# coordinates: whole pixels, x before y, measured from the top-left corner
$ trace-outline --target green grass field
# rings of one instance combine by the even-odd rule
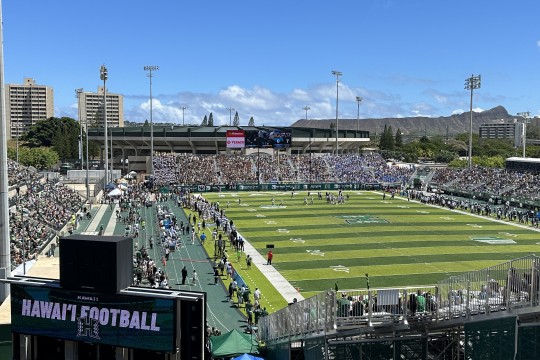
[[[440,208],[428,206],[398,198],[383,200],[381,193],[368,191],[348,191],[350,198],[345,204],[330,205],[325,199],[319,200],[314,192],[314,204],[303,205],[308,191],[298,192],[292,199],[290,192],[232,193],[204,193],[205,197],[212,202],[219,201],[227,216],[233,220],[237,229],[261,254],[266,255],[266,244],[274,244],[274,266],[306,297],[327,289],[333,289],[337,280],[340,289],[357,289],[366,287],[365,273],[369,274],[370,288],[431,285],[442,279],[468,271],[480,269],[534,253],[538,248],[540,234],[534,231]],[[272,207],[272,197],[276,203]],[[284,206],[279,206],[281,199]]]

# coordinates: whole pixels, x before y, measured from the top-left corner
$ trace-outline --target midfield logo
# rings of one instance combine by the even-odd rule
[[[385,219],[379,218],[375,216],[369,215],[343,215],[341,216],[335,216],[338,218],[345,219],[346,224],[362,224],[385,223],[389,223],[389,221]]]

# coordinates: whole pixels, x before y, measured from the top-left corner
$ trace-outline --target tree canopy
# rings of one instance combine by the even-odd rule
[[[60,159],[75,159],[79,157],[78,151],[78,145],[80,130],[80,126],[78,122],[71,118],[67,117],[58,118],[52,117],[45,120],[39,121],[35,124],[31,126],[25,134],[21,136],[21,141],[23,141],[25,146],[30,148],[47,147],[52,147],[58,155]]]

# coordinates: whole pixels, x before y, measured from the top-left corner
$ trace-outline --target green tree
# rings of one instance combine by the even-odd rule
[[[400,148],[403,146],[403,142],[402,133],[400,129],[398,128],[395,135],[395,148]]]
[[[235,115],[233,119],[233,126],[234,126],[238,127],[240,124],[239,116],[237,111],[236,110]]]
[[[214,126],[214,123],[212,111],[209,116],[207,126]]]
[[[379,149],[382,150],[387,150],[387,129],[388,129],[386,124],[385,123],[383,131],[380,137],[379,145]]]
[[[390,127],[385,124],[383,132],[381,136],[379,144],[379,148],[382,150],[393,150],[394,146],[394,136],[392,133],[392,129],[390,125]]]
[[[148,119],[146,119],[143,125],[145,127],[149,127],[150,125]]]
[[[255,122],[253,117],[254,116],[250,117],[248,124],[248,126],[255,126]]]
[[[39,170],[46,170],[51,169],[58,164],[60,159],[58,155],[52,148],[42,147],[33,148],[29,148],[25,146],[19,146],[19,163],[25,166],[32,166]],[[8,158],[15,160],[16,158],[16,149],[10,148],[8,151]]]
[[[205,115],[200,125],[201,126],[207,126],[208,124],[208,119],[206,115]]]
[[[388,151],[389,150],[394,150],[395,146],[394,134],[393,133],[392,126],[389,126],[387,130],[387,135],[386,133],[387,141],[386,139]]]
[[[57,118],[53,117],[38,122],[30,127],[30,129],[21,137],[21,141],[24,141],[26,146],[31,148],[40,147],[53,147],[56,152],[61,159],[74,159],[78,158],[78,141],[80,130],[79,123],[73,119],[68,117]]]
[[[100,143],[96,141],[89,141],[88,146],[88,151],[89,159],[93,159],[97,157],[100,157],[101,153]]]

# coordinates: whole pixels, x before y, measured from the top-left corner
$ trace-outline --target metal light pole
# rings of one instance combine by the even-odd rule
[[[108,168],[108,132],[107,128],[106,97],[106,81],[108,78],[108,71],[104,64],[100,69],[100,79],[103,80],[103,111],[104,133],[104,137],[105,149],[104,153],[105,167],[105,173],[103,189],[105,192],[105,188],[108,183],[109,179]]]
[[[19,163],[19,145],[20,127],[19,118],[17,118],[16,125],[16,130],[17,134],[16,141],[16,162]]]
[[[83,143],[81,115],[80,96],[83,92],[83,88],[78,88],[80,89],[75,89],[76,96],[78,100],[78,119],[80,127],[79,144],[79,155],[81,167],[82,170],[83,168]]]
[[[230,121],[229,126],[232,126],[232,111],[235,111],[235,109],[231,107],[230,107],[226,110],[229,110],[230,114]]]
[[[525,158],[526,156],[526,129],[528,121],[529,115],[530,117],[530,112],[526,111],[528,112],[523,112],[517,113],[517,115],[523,117],[524,120],[523,120],[522,139],[522,157]]]
[[[357,106],[357,133],[359,130],[359,123],[360,125],[359,116],[359,110],[360,104],[362,100],[362,97],[358,96],[356,96]]]
[[[184,112],[187,108],[187,106],[183,105],[185,106],[181,106],[180,108],[182,111],[182,123],[183,127],[185,125],[184,120]]]
[[[476,76],[473,75],[465,80],[465,89],[470,91],[470,126],[468,154],[468,168],[471,169],[472,167],[472,145],[473,123],[473,112],[472,108],[473,104],[473,90],[481,88],[481,75]]]
[[[90,200],[89,181],[89,168],[90,164],[89,163],[88,134],[88,118],[86,118],[85,121],[85,127],[86,147],[86,194],[88,202]]]
[[[338,115],[339,95],[339,77],[342,76],[342,72],[333,70],[335,71],[332,71],[332,75],[336,76],[336,122],[335,126],[336,130],[336,146],[335,155],[339,154],[339,137],[338,133],[339,129],[338,122]]]
[[[150,151],[151,155],[151,174],[154,174],[154,165],[153,161],[154,155],[154,146],[153,125],[153,107],[152,100],[153,102],[152,93],[152,79],[153,75],[152,72],[155,71],[159,70],[159,66],[145,66],[143,70],[148,71],[148,72],[146,76],[149,77],[150,83],[150,115],[151,137],[151,147]]]
[[[0,197],[0,278],[2,279],[11,276],[11,258],[9,219],[9,203],[8,196],[9,186],[8,182],[7,149],[7,127],[5,103],[4,68],[3,45],[3,32],[2,9],[1,0],[0,1],[0,100],[0,169]],[[0,283],[0,302],[4,301],[10,293],[10,287],[8,283]]]
[[[305,114],[305,119],[307,122],[308,118],[308,112],[310,109],[310,107],[308,106],[306,106],[302,108],[305,112],[306,116]]]
[[[113,164],[114,160],[113,153],[113,128],[111,123],[110,132],[111,130],[110,137],[110,154],[111,152],[110,159],[110,165],[111,181],[113,181]]]
[[[309,177],[309,182],[311,185],[311,159],[312,155],[311,150],[311,144],[312,140],[311,135],[311,129],[310,132],[310,139],[309,144],[310,150],[309,148],[310,154],[310,160]],[[308,112],[310,109],[310,107],[306,105],[306,106],[302,108],[305,112],[306,113],[305,117],[306,123],[307,125],[308,116]]]

